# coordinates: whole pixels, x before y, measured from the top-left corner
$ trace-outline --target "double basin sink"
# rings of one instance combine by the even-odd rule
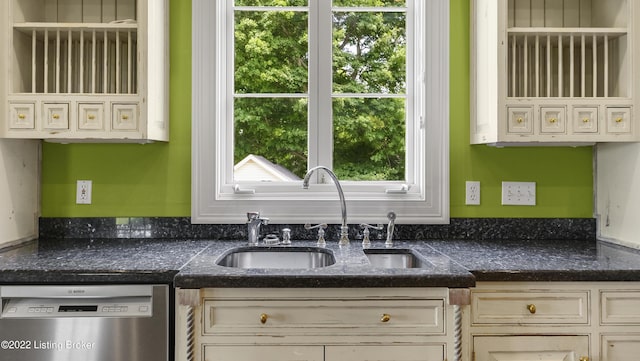
[[[275,247],[273,248],[241,248],[233,249],[218,259],[216,263],[221,266],[239,268],[280,269],[310,269],[330,266],[335,264],[336,260],[332,252],[323,248],[309,247]],[[363,249],[372,267],[377,268],[389,268],[400,269],[424,267],[425,262],[410,249]]]

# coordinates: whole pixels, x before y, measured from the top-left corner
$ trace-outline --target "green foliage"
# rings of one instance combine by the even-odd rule
[[[401,12],[334,12],[333,49],[333,102],[334,170],[341,179],[358,180],[403,180],[405,169],[405,101],[403,97],[378,97],[364,96],[370,93],[403,95],[406,91],[406,55],[405,14]],[[308,46],[307,13],[290,11],[237,11],[235,21],[235,90],[237,94],[260,93],[306,94],[308,87]],[[236,98],[234,106],[235,137],[234,156],[236,163],[249,154],[257,154],[285,167],[301,177],[307,170],[307,103],[305,98],[264,97],[260,98]],[[404,6],[404,0],[334,0],[335,6]],[[305,2],[301,0],[279,1],[243,0],[235,2],[254,6],[265,5],[282,6]]]

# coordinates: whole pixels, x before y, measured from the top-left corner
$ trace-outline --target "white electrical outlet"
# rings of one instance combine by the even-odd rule
[[[480,182],[478,181],[466,181],[466,199],[465,204],[468,205],[480,205]]]
[[[76,204],[91,204],[92,194],[92,180],[77,180]]]
[[[502,182],[502,205],[536,205],[536,182]]]

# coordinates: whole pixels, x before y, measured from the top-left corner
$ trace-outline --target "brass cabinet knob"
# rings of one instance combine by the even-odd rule
[[[623,118],[621,117],[619,117],[615,119],[616,124],[617,123],[621,123],[623,120]]]
[[[54,119],[58,119],[61,117],[57,114],[53,114],[52,117]]]
[[[589,361],[589,357],[585,356],[583,356],[579,358],[579,361]]]
[[[533,304],[528,304],[527,307],[528,311],[532,314],[535,314],[536,312],[536,306]]]
[[[383,314],[380,320],[381,322],[385,323],[390,321],[391,317],[390,315],[385,313],[386,314]]]
[[[123,113],[122,118],[123,120],[127,120],[129,118],[128,115],[124,114]]]
[[[590,122],[590,118],[586,118],[586,117],[582,119],[583,123],[587,123]]]
[[[94,120],[95,119],[95,115],[91,114],[90,114],[86,117],[90,120]]]
[[[550,123],[554,123],[558,120],[555,118],[550,118],[549,121]]]
[[[517,123],[522,123],[523,122],[523,118],[522,117],[518,117],[516,120]]]
[[[18,118],[21,119],[25,119],[26,117],[26,115],[22,113],[20,113],[19,115],[18,113]]]
[[[260,316],[260,321],[263,325],[264,324],[267,322],[268,316],[267,314],[263,313]]]

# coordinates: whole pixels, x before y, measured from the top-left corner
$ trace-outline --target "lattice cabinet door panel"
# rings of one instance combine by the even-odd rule
[[[1,25],[0,47],[5,58],[0,63],[3,73],[12,75],[1,79],[0,95],[3,105],[0,109],[9,109],[8,117],[0,117],[0,138],[27,138],[66,142],[80,141],[85,142],[133,142],[168,141],[168,0],[71,0],[59,1],[37,0],[8,0],[0,3]]]
[[[638,108],[638,94],[640,87],[632,75],[640,71],[640,40],[636,24],[640,17],[640,2],[629,0],[472,0],[471,46],[471,74],[472,96],[471,143],[505,145],[512,143],[567,143],[571,145],[590,144],[598,142],[624,142],[640,140],[637,118],[634,113]]]

